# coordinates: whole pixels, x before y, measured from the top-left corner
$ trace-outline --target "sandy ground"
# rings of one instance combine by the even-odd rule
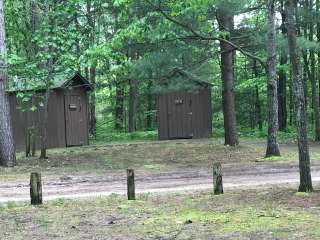
[[[223,178],[225,192],[229,189],[242,189],[263,188],[275,185],[287,186],[288,185],[298,185],[299,181],[299,173],[297,164],[286,162],[279,163],[275,162],[270,163],[262,162],[254,163],[228,164],[223,165],[224,178]],[[108,171],[102,176],[86,175],[88,176],[75,176],[71,175],[58,178],[43,178],[43,193],[45,201],[62,198],[83,198],[95,196],[105,196],[113,194],[126,194],[126,173],[123,171]],[[203,190],[212,188],[212,172],[210,168],[197,169],[181,169],[181,171],[167,172],[149,174],[141,171],[136,171],[136,193],[156,193],[179,192]],[[24,182],[8,182],[0,184],[0,202],[17,201],[29,201],[29,185]],[[312,175],[315,187],[320,183],[320,163],[314,163],[312,169]]]

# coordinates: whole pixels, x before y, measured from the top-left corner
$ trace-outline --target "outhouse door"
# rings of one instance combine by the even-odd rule
[[[86,140],[86,136],[85,132],[86,126],[85,127],[86,114],[84,102],[82,100],[81,96],[77,95],[65,95],[65,109],[66,131],[66,140],[67,146],[80,146],[85,144]]]
[[[192,108],[192,95],[187,93],[169,93],[168,96],[168,128],[169,139],[189,138],[193,138],[192,120],[192,114],[193,116]]]

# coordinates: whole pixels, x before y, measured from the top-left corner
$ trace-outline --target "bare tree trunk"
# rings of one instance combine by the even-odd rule
[[[92,9],[94,2],[91,0],[87,0],[86,3],[86,7],[87,11],[86,15],[88,23],[90,27],[89,38],[90,44],[89,42],[89,47],[95,46],[94,45],[96,41],[96,25],[95,12],[96,8]],[[96,116],[96,98],[95,91],[91,93],[90,104],[90,133],[94,136],[96,136],[96,125],[97,121]],[[96,68],[95,64],[92,64],[89,69],[90,79],[91,84],[95,85],[96,81]]]
[[[318,83],[318,85],[319,89],[318,87],[319,98],[320,100],[320,51],[317,51],[317,73],[316,80]],[[318,43],[320,40],[320,25],[319,21],[317,21],[316,30],[316,36]],[[316,0],[316,7],[317,17],[319,17],[320,5],[320,1],[318,0]]]
[[[287,83],[287,77],[286,72],[284,68],[287,63],[288,59],[287,57],[287,53],[283,47],[282,48],[280,52],[280,65],[278,85],[278,114],[279,130],[281,131],[285,131],[287,127],[287,93],[286,89]],[[286,21],[285,16],[283,1],[281,1],[281,10],[280,8],[282,19],[281,28],[281,32],[284,37],[286,35],[286,31],[285,22]]]
[[[147,130],[151,130],[152,126],[152,117],[151,112],[153,108],[153,96],[151,91],[152,85],[152,80],[149,80],[148,82],[147,89],[148,93],[147,98],[147,108],[148,114],[146,120],[146,128]],[[150,77],[151,79],[151,76]]]
[[[35,156],[36,146],[35,148],[36,142],[35,144],[36,139],[35,132],[36,127],[35,124],[34,114],[29,114],[31,110],[30,109],[34,104],[34,98],[32,95],[30,103],[30,107],[28,105],[27,114],[27,118],[26,139],[26,156],[30,158],[30,155],[34,157]],[[30,1],[30,23],[32,36],[34,39],[36,31],[38,27],[38,9],[35,0]],[[38,46],[32,41],[31,41],[29,46],[31,54],[29,54],[28,53],[29,61],[34,61],[38,51]]]
[[[48,113],[49,109],[48,109],[50,97],[50,89],[52,81],[53,65],[54,61],[53,60],[54,51],[52,46],[48,46],[46,49],[48,56],[51,56],[46,61],[46,67],[48,71],[48,74],[45,80],[46,88],[45,96],[44,107],[41,118],[41,142],[40,155],[39,159],[47,159],[47,139]],[[56,3],[56,1],[53,2],[53,7],[49,5],[46,6],[46,8],[45,12],[48,16],[48,24],[50,25],[51,29],[49,33],[48,32],[49,36],[53,36],[53,30],[55,27],[55,19],[52,15],[52,13],[55,9]]]
[[[119,81],[119,82],[116,83],[116,90],[115,109],[115,129],[118,130],[123,130],[124,116],[123,117],[124,113],[124,88],[123,83]]]
[[[312,48],[310,51],[310,62],[309,79],[311,83],[312,91],[312,99],[313,105],[312,103],[313,108],[315,123],[315,141],[320,141],[320,122],[319,101],[319,91],[317,82],[316,77],[316,61],[315,52]],[[314,40],[314,26],[311,22],[311,24],[309,24],[310,29],[309,36],[309,41],[313,42]],[[310,0],[310,3],[309,10],[312,11],[313,5],[313,0]]]
[[[129,85],[130,83],[129,96],[129,107],[128,124],[129,126],[128,131],[131,133],[136,131],[136,122],[137,104],[138,91],[137,80],[135,79],[130,79]]]
[[[15,148],[13,136],[12,126],[10,112],[9,97],[6,91],[7,74],[6,63],[6,55],[5,30],[4,7],[4,1],[0,0],[0,165],[7,167],[14,167],[16,163]]]
[[[94,136],[96,136],[96,125],[97,121],[96,116],[96,98],[95,91],[93,91],[90,96],[90,133]],[[95,85],[96,79],[96,67],[92,66],[91,68],[90,66],[90,83],[94,85]]]
[[[225,144],[226,145],[235,146],[239,144],[236,122],[235,104],[234,81],[234,48],[228,44],[220,40],[221,62],[221,67],[222,89],[222,103],[224,118]],[[228,15],[223,11],[219,11],[217,17],[220,31],[224,31],[231,34],[234,25],[233,16]],[[226,38],[230,39],[230,36]]]
[[[50,94],[50,90],[48,87],[45,93],[45,97],[44,108],[42,113],[41,126],[41,146],[40,159],[47,159],[47,132],[48,114],[48,105]],[[48,78],[52,76],[51,75],[50,73]]]
[[[296,0],[286,0],[286,5],[285,3],[287,18],[287,29],[289,52],[291,63],[292,64],[293,90],[296,119],[299,156],[300,182],[299,191],[304,192],[308,192],[313,191],[311,175],[309,149],[307,137],[306,120],[306,111],[304,91],[304,86],[303,81],[301,77],[301,73],[299,57],[297,49],[296,36],[296,22],[295,18]]]
[[[285,70],[283,68],[287,63],[287,58],[286,54],[283,50],[280,54],[280,64],[282,68],[281,68],[279,72],[278,89],[278,114],[279,130],[281,131],[285,131],[287,127],[287,107],[286,103],[287,99],[286,94],[286,90],[287,78]]]
[[[259,130],[262,131],[263,129],[263,123],[261,110],[261,106],[259,90],[258,86],[256,84],[255,88],[255,92],[256,92],[255,96],[256,96],[255,104],[257,120]]]
[[[137,79],[133,78],[132,77],[129,81],[129,100],[128,125],[128,129],[129,133],[135,132],[136,131],[137,123],[137,116],[138,96],[138,83]],[[132,48],[131,47],[128,51],[128,56],[131,60],[138,59],[138,52],[136,49]]]
[[[280,152],[277,138],[278,128],[278,106],[277,91],[276,68],[276,40],[275,17],[275,0],[267,0],[268,14],[268,29],[267,52],[268,57],[267,62],[267,70],[266,68],[268,79],[268,137],[267,144],[266,157],[275,156],[280,156]]]
[[[255,115],[256,123],[254,124],[258,124],[258,127],[261,132],[263,128],[263,122],[261,109],[261,105],[259,89],[258,85],[256,85],[255,88]],[[259,76],[257,67],[257,63],[255,60],[253,63],[253,72],[255,77],[258,78]]]

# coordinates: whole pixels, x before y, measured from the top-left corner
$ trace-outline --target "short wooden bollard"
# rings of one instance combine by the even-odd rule
[[[223,188],[222,171],[222,167],[220,163],[214,163],[213,166],[213,178],[214,194],[217,195],[223,194]]]
[[[135,181],[134,170],[132,169],[127,169],[127,192],[128,200],[135,200]]]
[[[42,189],[41,174],[36,172],[32,173],[31,172],[30,181],[30,189],[31,205],[41,205],[42,203]]]

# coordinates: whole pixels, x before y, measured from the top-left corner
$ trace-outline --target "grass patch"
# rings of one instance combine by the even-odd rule
[[[46,176],[82,175],[87,174],[93,174],[98,175],[103,174],[107,171],[124,170],[127,168],[133,168],[137,170],[150,172],[163,171],[174,171],[184,169],[195,169],[211,167],[213,161],[218,161],[224,163],[261,162],[290,161],[298,161],[298,153],[295,143],[281,144],[280,148],[281,152],[281,157],[264,158],[265,151],[264,142],[248,140],[244,140],[239,147],[228,147],[224,146],[222,141],[217,139],[203,139],[205,140],[191,141],[186,140],[178,141],[150,142],[149,143],[135,142],[116,143],[81,147],[58,149],[52,149],[48,151],[49,159],[45,160],[39,160],[38,157],[34,158],[25,158],[24,153],[18,153],[17,158],[18,166],[13,169],[0,168],[0,180],[5,182],[18,180],[21,181],[29,181],[29,175],[31,171],[39,170]],[[320,150],[317,144],[311,143],[310,150],[311,160],[316,161],[320,161]]]
[[[80,201],[61,199],[47,203],[43,206],[37,207],[31,207],[26,204],[9,206],[0,208],[0,239],[19,239],[30,240],[35,238],[40,239],[102,239],[106,236],[110,239],[240,239],[318,239],[320,235],[318,228],[320,222],[319,193],[308,194],[308,201],[304,201],[306,197],[287,189],[270,189],[272,190],[249,191],[229,193],[219,196],[214,196],[209,193],[160,195],[145,194],[138,196],[139,201],[128,201],[122,196],[116,195]]]

